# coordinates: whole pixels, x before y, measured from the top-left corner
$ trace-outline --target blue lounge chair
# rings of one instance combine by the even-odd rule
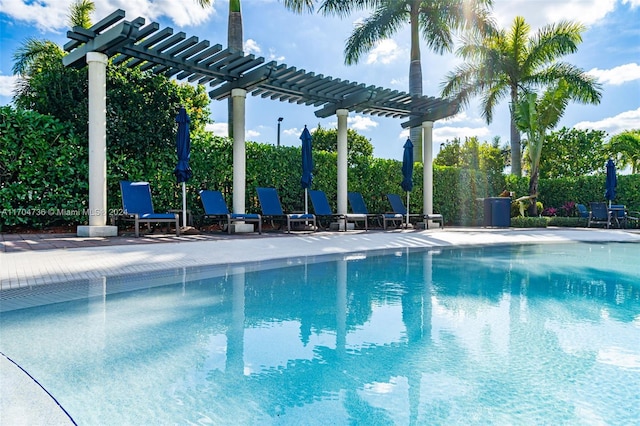
[[[146,223],[149,230],[151,224],[162,223],[174,223],[176,231],[176,235],[180,236],[179,215],[176,213],[155,213],[153,207],[149,182],[140,182],[120,181],[121,194],[123,206],[123,211],[121,215],[112,215],[112,223],[115,224],[118,219],[126,221],[133,221],[135,225],[135,236],[139,238],[139,227],[141,223]]]
[[[220,222],[225,222],[227,227],[227,232],[231,234],[231,227],[232,223],[239,222],[257,223],[259,235],[261,234],[262,228],[262,219],[260,214],[240,214],[230,213],[222,194],[220,191],[206,190],[199,191],[204,210],[203,220],[209,219]]]
[[[392,207],[393,211],[393,215],[400,214],[406,221],[407,210],[400,196],[396,194],[387,194],[387,197]],[[424,214],[422,215],[409,213],[409,219],[411,222],[412,218],[415,222],[419,218],[424,219],[426,229],[429,229],[429,221],[438,222],[440,223],[441,228],[444,228],[444,220],[442,215],[434,213],[430,214]],[[397,219],[391,215],[389,215],[389,221],[396,221]]]
[[[309,195],[311,199],[314,211],[319,225],[322,218],[326,218],[330,221],[334,219],[341,220],[344,222],[344,226],[343,230],[346,231],[348,222],[353,222],[364,221],[365,231],[368,230],[368,219],[366,214],[341,214],[333,213],[326,195],[324,191],[316,190],[309,190]]]
[[[385,213],[383,216],[383,228],[386,229],[388,222],[392,222],[395,224],[398,222],[403,223],[404,220],[406,220],[407,210],[400,196],[396,194],[387,194],[387,198],[392,208],[392,213]],[[409,220],[415,222],[421,215],[417,214],[413,214],[409,213]]]
[[[577,203],[576,205],[580,219],[581,218],[589,219],[589,213],[585,205],[583,204]]]
[[[380,221],[381,215],[377,214],[369,213],[366,204],[362,195],[360,192],[348,192],[348,202],[351,208],[353,214],[363,214],[367,216],[368,220],[375,219],[380,227]]]
[[[593,224],[602,225],[602,224],[606,225],[606,229],[611,227],[611,221],[612,217],[611,213],[608,209],[606,203],[602,202],[590,202],[590,209],[587,226],[589,227]]]
[[[312,222],[313,229],[317,231],[316,223],[316,219],[315,215],[302,213],[298,214],[285,214],[282,207],[276,188],[265,188],[259,187],[256,188],[260,205],[261,207],[263,219],[269,219],[273,221],[286,221],[287,227],[287,232],[290,233],[292,223]]]

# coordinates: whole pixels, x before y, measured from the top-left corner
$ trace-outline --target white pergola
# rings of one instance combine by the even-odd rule
[[[156,22],[146,25],[142,17],[127,22],[124,10],[118,10],[89,28],[75,27],[66,34],[70,40],[64,47],[68,53],[63,60],[64,65],[79,68],[89,66],[89,226],[78,226],[78,236],[117,236],[117,227],[107,225],[106,186],[106,68],[109,57],[113,62],[194,83],[209,85],[209,97],[218,101],[232,97],[234,118],[233,126],[233,213],[245,213],[246,173],[245,134],[245,105],[247,93],[264,98],[320,107],[314,114],[321,118],[336,115],[338,124],[337,213],[347,213],[347,118],[350,112],[408,120],[401,124],[404,128],[421,126],[423,133],[424,192],[423,214],[433,214],[432,130],[434,121],[457,114],[460,105],[452,101],[426,96],[413,97],[407,93],[316,74],[261,58],[224,48],[219,44],[211,46],[209,41],[201,41],[195,36],[190,37],[169,27],[161,28]]]

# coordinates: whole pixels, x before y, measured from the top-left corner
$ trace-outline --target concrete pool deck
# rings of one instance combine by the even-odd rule
[[[2,291],[81,280],[186,267],[271,260],[294,257],[357,252],[380,249],[466,246],[504,244],[581,242],[631,242],[640,243],[640,230],[557,228],[518,229],[452,228],[441,230],[410,230],[297,233],[287,234],[279,232],[259,234],[228,235],[221,233],[176,236],[172,235],[153,235],[137,239],[129,237],[99,238],[81,238],[70,234],[22,235],[0,234],[0,296]],[[73,424],[69,418],[51,397],[26,373],[4,356],[0,356],[0,424]]]

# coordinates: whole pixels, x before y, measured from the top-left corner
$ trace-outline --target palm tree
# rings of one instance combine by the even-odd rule
[[[467,61],[447,75],[442,91],[442,96],[453,96],[464,104],[477,95],[481,96],[482,115],[488,123],[492,123],[494,107],[507,95],[510,101],[512,174],[518,176],[522,175],[520,134],[516,125],[513,106],[517,103],[520,92],[527,88],[539,88],[554,84],[563,79],[570,87],[576,102],[598,104],[601,97],[600,86],[593,77],[588,76],[580,69],[570,64],[558,61],[560,57],[577,51],[577,45],[582,41],[581,34],[585,29],[583,25],[566,21],[546,26],[537,31],[535,35],[530,35],[530,27],[522,17],[516,17],[509,32],[501,30],[483,37],[467,37],[457,53]]]
[[[549,88],[540,99],[536,92],[525,92],[521,94],[519,100],[513,109],[514,117],[517,128],[527,133],[527,150],[531,165],[531,170],[529,184],[529,198],[531,202],[530,212],[533,216],[537,216],[536,200],[538,193],[539,168],[542,150],[547,131],[555,127],[562,116],[570,100],[576,97],[565,80],[560,80]]]
[[[76,0],[71,6],[69,17],[69,22],[71,27],[78,26],[85,28],[90,28],[92,25],[92,23],[89,15],[95,11],[95,5],[93,1],[89,0]]]
[[[612,136],[606,147],[612,157],[616,158],[616,162],[620,167],[631,166],[632,174],[640,173],[640,129],[633,130],[628,130]]]
[[[14,101],[17,106],[28,109],[33,107],[37,94],[32,93],[30,79],[39,74],[46,72],[63,72],[65,68],[62,63],[62,59],[66,54],[61,47],[52,41],[33,38],[28,38],[13,54],[14,65],[12,71],[19,76],[14,94]],[[92,25],[89,14],[95,10],[95,4],[90,0],[77,0],[70,6],[69,23],[71,27],[80,26],[84,28],[88,28]],[[64,90],[62,80],[53,80],[61,86],[59,90]]]
[[[362,55],[374,48],[379,41],[390,38],[400,30],[405,24],[409,24],[411,37],[410,46],[409,93],[413,96],[423,96],[422,79],[422,68],[420,48],[420,38],[424,39],[430,49],[440,54],[452,51],[454,44],[454,33],[459,30],[469,30],[479,34],[487,34],[493,28],[488,9],[492,6],[493,0],[451,0],[447,1],[435,0],[324,0],[319,8],[324,14],[343,17],[357,10],[373,9],[372,15],[354,29],[347,42],[345,49],[345,65],[357,64]],[[411,138],[414,143],[414,158],[422,159],[421,128],[411,128]]]

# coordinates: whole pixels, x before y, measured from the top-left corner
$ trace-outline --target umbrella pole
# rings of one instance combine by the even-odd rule
[[[406,223],[406,227],[408,230],[409,226],[409,201],[410,193],[411,192],[407,191],[407,208]]]
[[[308,214],[308,190],[309,189],[305,188],[305,214]]]
[[[185,227],[186,229],[187,223],[187,216],[186,197],[186,183],[182,181],[182,187],[183,207],[183,227]]]

